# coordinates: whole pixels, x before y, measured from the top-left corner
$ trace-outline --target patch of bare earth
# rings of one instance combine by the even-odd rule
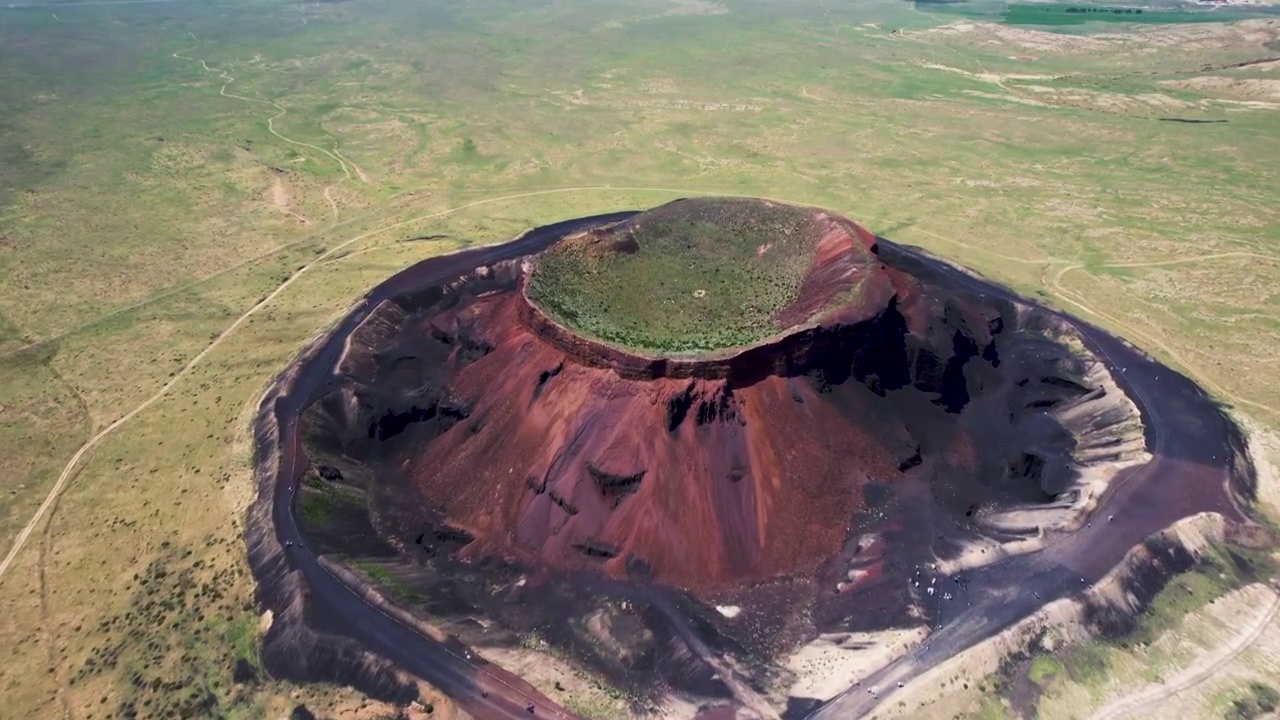
[[[1131,32],[1098,34],[1094,38],[1123,45],[1142,45],[1162,47],[1176,47],[1182,50],[1214,50],[1243,45],[1264,45],[1280,36],[1280,28],[1272,20],[1256,19],[1230,23],[1216,23],[1140,26]]]
[[[1018,89],[1045,98],[1050,104],[1111,112],[1174,112],[1195,108],[1196,104],[1159,93],[1147,93],[1134,95],[1070,88],[1049,87],[1034,85],[1020,85]]]
[[[792,697],[811,698],[826,701],[840,694],[867,676],[901,656],[924,639],[927,633],[923,627],[896,629],[878,632],[844,633],[823,635],[797,649],[786,661],[786,667],[796,676],[787,693]]]
[[[1150,650],[1181,650],[1186,660],[1161,669],[1155,681],[1146,683],[1128,682],[1113,683],[1114,696],[1091,715],[1089,720],[1114,720],[1159,717],[1204,717],[1203,709],[1214,693],[1227,685],[1246,682],[1256,672],[1269,674],[1275,668],[1280,632],[1274,620],[1280,601],[1273,587],[1255,583],[1230,594],[1192,614],[1175,630],[1164,636]],[[1159,649],[1160,644],[1177,647]],[[1256,657],[1245,657],[1251,650]]]
[[[906,37],[927,42],[947,38],[956,38],[980,45],[999,45],[1037,54],[1068,54],[1103,51],[1111,47],[1111,42],[1088,37],[1069,35],[1053,32],[1013,27],[992,23],[976,23],[962,22],[925,30],[903,33]]]
[[[972,689],[983,692],[980,684],[986,676],[998,672],[1003,658],[1024,651],[1038,641],[1044,650],[1052,651],[1064,644],[1068,645],[1091,640],[1086,602],[1103,604],[1124,612],[1137,611],[1123,583],[1133,565],[1145,562],[1143,549],[1135,549],[1118,567],[1078,598],[1068,598],[1049,603],[1036,613],[1006,630],[933,667],[895,692],[891,701],[877,711],[876,716],[882,718],[911,718],[915,720],[954,718],[957,711],[972,710],[980,699]],[[1165,532],[1166,536],[1195,554],[1223,538],[1224,519],[1215,513],[1204,513],[1180,521]],[[1110,696],[1126,693],[1130,683],[1123,683],[1100,696],[1085,692],[1071,703],[1073,718],[1079,718]],[[1263,585],[1254,585],[1240,591],[1274,593]],[[1141,717],[1191,717],[1158,713]],[[1059,717],[1040,707],[1040,717]],[[1196,613],[1218,612],[1223,608],[1201,609]],[[1054,631],[1050,637],[1044,634],[1049,628]],[[1221,645],[1232,638],[1223,638]]]
[[[1271,517],[1280,516],[1280,435],[1259,423],[1247,418],[1239,418],[1248,436],[1249,454],[1254,464],[1257,475],[1257,498],[1260,505],[1270,510]]]
[[[593,709],[598,716],[631,720],[655,720],[659,718],[678,720],[691,720],[697,713],[697,707],[674,698],[664,699],[655,713],[638,713],[627,700],[569,662],[547,652],[519,647],[477,646],[473,649],[482,658],[516,674],[549,698],[570,709]]]
[[[666,11],[646,16],[622,20],[615,20],[605,23],[605,27],[612,28],[620,28],[628,24],[676,16],[704,16],[725,14],[729,12],[729,8],[720,3],[707,0],[674,0]]]
[[[920,67],[958,74],[976,80],[993,84],[1010,93],[1008,97],[970,91],[972,95],[1015,101],[1029,104],[1067,106],[1109,112],[1129,113],[1134,112],[1167,112],[1180,111],[1195,107],[1196,103],[1185,101],[1160,93],[1147,93],[1134,95],[1077,88],[1057,87],[1034,84],[1021,84],[1027,81],[1054,80],[1059,76],[1041,74],[974,72],[960,68],[933,62],[921,62]]]
[[[1239,78],[1220,76],[1203,76],[1185,79],[1162,81],[1162,85],[1173,88],[1193,91],[1215,96],[1223,96],[1239,100],[1280,100],[1280,79],[1262,78]]]
[[[266,194],[268,199],[277,210],[283,214],[294,218],[304,225],[310,225],[312,221],[298,210],[293,202],[291,188],[281,173],[274,171],[271,185]]]
[[[1280,37],[1280,26],[1269,20],[1259,19],[1232,23],[1217,23],[1140,26],[1124,32],[1103,33],[1085,36],[980,22],[960,22],[926,30],[903,33],[905,37],[926,42],[955,39],[976,45],[1000,47],[1012,56],[1095,53],[1109,51],[1121,53],[1145,53],[1164,47],[1176,47],[1182,50],[1216,50],[1245,47],[1261,47]]]

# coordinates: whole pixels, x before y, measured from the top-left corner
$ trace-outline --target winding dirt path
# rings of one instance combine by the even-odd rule
[[[227,92],[227,88],[236,80],[226,71],[220,71],[215,68],[210,68],[205,60],[188,57],[182,54],[187,51],[177,51],[171,54],[175,58],[199,63],[204,70],[213,73],[219,73],[219,79],[224,81],[219,91],[219,95],[245,102],[270,106],[279,112],[267,118],[267,128],[270,133],[285,142],[293,145],[310,149],[321,153],[338,163],[346,179],[353,179],[346,161],[334,153],[319,146],[294,139],[284,135],[275,129],[274,122],[287,114],[287,110],[274,101],[250,98]]]
[[[336,183],[325,187],[323,191],[323,197],[329,205],[331,209],[334,223],[337,221],[339,214],[339,208],[331,193],[338,183]]]
[[[664,188],[596,186],[554,188],[488,198],[385,225],[340,242],[296,271],[270,293],[236,319],[149,398],[93,435],[69,459],[42,504],[20,532],[0,565],[0,581],[44,516],[55,506],[63,490],[75,476],[82,460],[107,437],[166,395],[227,338],[307,272],[318,266],[339,262],[349,256],[333,257],[346,247],[379,234],[425,220],[442,217],[474,207],[532,196],[574,192],[633,191],[727,195],[734,194]],[[1158,702],[1203,683],[1254,644],[1280,612],[1280,596],[1274,596],[1270,604],[1241,634],[1192,665],[1168,684],[1156,686],[1115,700],[1094,714],[1091,720],[1105,720],[1152,709]],[[1077,264],[1060,268],[1047,285],[1057,298],[1093,316],[1106,319],[1126,332],[1153,344],[1219,395],[1240,404],[1280,415],[1275,408],[1236,396],[1221,387],[1162,341],[1086,304],[1084,296],[1061,285],[1065,276],[1086,266]],[[366,173],[339,152],[290,138],[276,130],[273,122],[288,114],[285,108],[273,101],[249,98],[226,92],[235,79],[224,70],[218,74],[223,81],[219,95],[245,102],[272,106],[278,113],[267,118],[267,131],[284,142],[317,151],[339,164],[345,179],[325,188],[322,195],[330,206],[335,226],[340,212],[331,192],[339,183],[353,179],[352,169],[362,182],[371,182]],[[1159,267],[1242,257],[1280,263],[1280,257],[1244,252],[1232,252],[1148,262],[1105,264],[1097,267],[1118,268]],[[224,269],[214,275],[105,315],[71,332],[150,303],[312,239],[304,238],[269,250]],[[1062,262],[1053,258],[1029,259],[1004,255],[920,229],[926,234],[1012,262],[1041,265]],[[202,60],[198,60],[205,71],[218,73]],[[196,61],[179,53],[173,53],[174,58]]]
[[[1094,316],[1107,320],[1127,334],[1140,338],[1163,350],[1169,358],[1189,372],[1191,376],[1221,396],[1239,404],[1265,411],[1270,414],[1280,416],[1280,411],[1268,405],[1235,395],[1211,379],[1208,374],[1161,340],[1109,314],[1088,306],[1083,296],[1062,286],[1062,280],[1068,273],[1085,268],[1081,263],[1061,268],[1050,281],[1050,291],[1058,298]],[[1247,258],[1280,263],[1280,257],[1248,252],[1229,252],[1145,262],[1104,264],[1095,266],[1101,268],[1134,268],[1167,266],[1234,258]]]
[[[1024,258],[1007,255],[985,248],[968,244],[950,237],[944,236],[925,229],[918,226],[914,226],[916,230],[932,237],[943,240],[954,245],[1008,261],[1020,264],[1039,265],[1050,265],[1062,261],[1052,257],[1037,259]]]
[[[335,142],[334,154],[349,165],[355,172],[361,181],[367,184],[374,184],[373,179],[362,169],[338,150],[336,139]]]
[[[281,252],[315,240],[320,234],[368,217],[383,210],[372,210],[336,223],[338,207],[331,197],[327,197],[336,220],[324,229],[286,243],[268,249],[185,284],[171,287],[146,298],[96,317],[67,329],[0,353],[0,360],[40,347],[85,330],[110,319],[168,298],[230,273],[246,266],[266,259]],[[413,197],[420,192],[429,192],[437,188],[415,188],[401,193],[392,199],[392,203]],[[327,194],[341,182],[326,187]],[[583,188],[564,188],[568,190],[587,190]],[[484,190],[478,192],[493,192],[493,190]]]
[[[1088,314],[1108,321],[1131,337],[1137,337],[1164,351],[1173,362],[1183,368],[1198,382],[1208,387],[1217,394],[1233,402],[1280,416],[1280,410],[1271,406],[1241,397],[1227,390],[1210,378],[1207,373],[1161,340],[1109,314],[1091,307],[1082,295],[1063,286],[1063,278],[1069,273],[1087,268],[1082,264],[1071,264],[1061,268],[1049,279],[1046,274],[1055,265],[1066,261],[1052,257],[1036,259],[1015,257],[970,244],[917,227],[919,232],[963,248],[975,251],[1013,263],[1045,266],[1040,280],[1055,297]],[[1162,260],[1125,263],[1109,263],[1093,266],[1100,268],[1136,268],[1172,266],[1226,259],[1252,259],[1280,263],[1280,256],[1241,251],[1237,252],[1215,253]]]
[[[344,176],[342,180],[325,187],[322,194],[332,213],[332,220],[335,224],[340,214],[339,207],[332,194],[333,189],[342,183],[353,179],[351,170],[354,170],[359,179],[367,184],[371,184],[371,180],[365,172],[339,151],[337,140],[334,138],[334,149],[330,151],[316,145],[291,138],[277,131],[273,123],[287,114],[287,110],[275,101],[250,98],[227,92],[227,88],[236,79],[226,71],[220,71],[219,78],[225,81],[218,92],[221,96],[250,103],[267,105],[277,110],[276,114],[267,118],[267,129],[274,136],[289,144],[318,151],[334,161],[340,166]],[[182,50],[171,54],[175,58],[194,62],[198,59],[186,56]],[[219,72],[217,69],[209,67],[206,60],[199,59],[202,68],[209,72]],[[191,35],[194,41],[200,42],[195,36]]]
[[[1252,646],[1261,636],[1280,612],[1280,595],[1276,595],[1273,588],[1271,601],[1261,614],[1230,642],[1199,658],[1170,682],[1152,686],[1138,692],[1113,700],[1091,716],[1089,720],[1108,720],[1138,714],[1142,717],[1155,717],[1151,712],[1157,704],[1177,694],[1203,683]]]
[[[172,296],[233,271],[314,239],[315,233],[302,238],[276,246],[186,284],[175,287],[100,316],[53,335],[30,342],[0,354],[0,360],[34,348],[39,347],[84,330],[109,319]],[[338,226],[340,208],[332,193],[335,188],[351,178],[343,164],[344,178],[325,187],[322,194],[332,213],[332,220],[326,231]],[[287,142],[312,147],[286,137],[275,131],[268,119],[268,129],[274,134]],[[224,97],[279,106],[267,101],[254,100],[220,92]],[[175,58],[191,61],[197,60],[183,55],[179,51],[172,54]],[[209,67],[204,60],[198,60],[204,69],[213,72],[217,71]],[[355,164],[350,164],[364,180],[364,173]],[[401,195],[411,195],[417,191],[410,190]],[[376,210],[354,218],[366,217]],[[194,41],[199,39],[189,33]],[[227,87],[224,83],[222,91]]]
[[[1109,263],[1100,265],[1096,267],[1111,268],[1134,268],[1178,265],[1211,260],[1238,258],[1258,259],[1273,262],[1280,262],[1280,256],[1241,251],[1237,252],[1217,253],[1155,261],[1148,261],[1128,263]],[[1056,279],[1059,279],[1067,273],[1079,269],[1086,268],[1081,264],[1075,264],[1059,271]]]

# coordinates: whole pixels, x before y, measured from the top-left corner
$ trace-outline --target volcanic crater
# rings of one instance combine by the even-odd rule
[[[684,199],[564,237],[540,254],[477,268],[445,285],[411,290],[378,305],[348,340],[339,378],[317,397],[302,419],[308,454],[328,477],[369,490],[376,533],[421,564],[415,582],[426,610],[468,639],[535,630],[635,688],[661,684],[706,696],[742,694],[710,657],[720,651],[761,666],[776,664],[779,654],[821,634],[927,623],[931,611],[910,579],[920,566],[970,567],[1034,547],[1046,531],[1076,528],[1117,471],[1145,456],[1140,412],[1066,322],[1046,311],[945,278],[914,252],[881,241],[854,222],[826,211],[751,199]]]

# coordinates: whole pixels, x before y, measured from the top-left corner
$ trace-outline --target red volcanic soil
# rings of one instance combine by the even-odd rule
[[[713,591],[777,576],[814,572],[841,549],[869,478],[893,483],[915,446],[907,428],[868,405],[860,422],[849,422],[849,407],[821,401],[813,384],[786,374],[787,365],[802,364],[824,349],[817,324],[760,345],[711,358],[654,360],[578,336],[550,320],[521,292],[496,293],[423,320],[419,333],[445,337],[476,328],[491,351],[470,363],[446,362],[458,368],[448,379],[449,395],[467,408],[472,421],[407,452],[412,483],[446,522],[476,539],[459,553],[464,559],[495,555],[561,567],[598,566],[614,577],[641,577],[695,591]],[[783,311],[793,325],[822,314],[824,325],[852,326],[875,318],[896,300],[915,296],[910,278],[874,260],[875,236],[846,220],[818,213],[825,227],[794,301]]]
[[[415,484],[448,522],[477,538],[462,553],[474,557],[492,552],[530,556],[556,566],[602,563],[607,572],[621,577],[646,566],[661,583],[694,589],[710,589],[780,574],[813,570],[839,550],[867,477],[892,479],[902,458],[911,454],[910,436],[899,426],[847,422],[836,406],[818,401],[815,389],[803,381],[775,376],[733,390],[726,379],[623,377],[612,367],[581,362],[519,320],[528,307],[520,293],[485,297],[458,312],[430,318],[431,328],[455,334],[459,326],[482,327],[493,351],[461,368],[449,382],[452,394],[466,403],[479,428],[457,426],[411,454],[410,465]],[[728,373],[730,362],[723,361],[707,368]],[[607,356],[625,367],[624,357],[611,350]],[[672,369],[691,371],[698,365],[690,363]]]

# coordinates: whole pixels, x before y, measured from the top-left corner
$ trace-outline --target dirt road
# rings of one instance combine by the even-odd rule
[[[1157,684],[1132,694],[1115,699],[1094,713],[1089,720],[1113,720],[1126,717],[1152,717],[1150,711],[1161,702],[1174,695],[1192,688],[1206,681],[1245,651],[1264,633],[1280,611],[1280,596],[1273,592],[1270,602],[1245,624],[1241,632],[1229,642],[1200,657],[1189,667],[1166,683]]]

